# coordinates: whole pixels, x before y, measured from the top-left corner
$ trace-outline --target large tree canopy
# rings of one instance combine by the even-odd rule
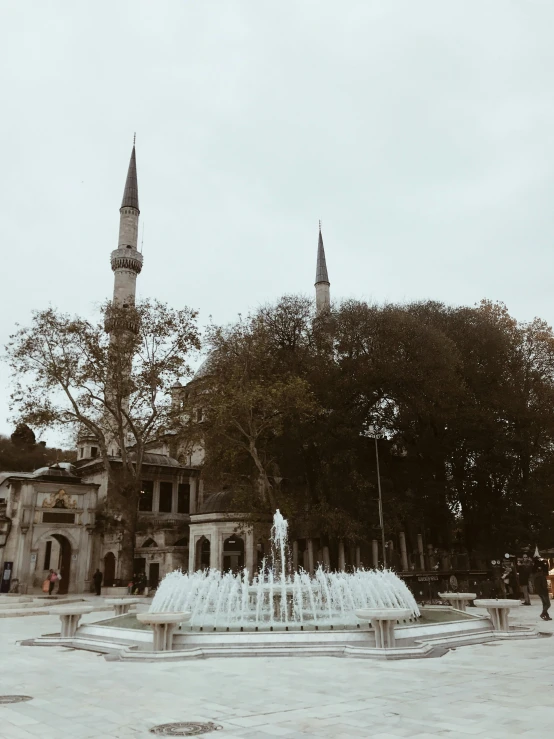
[[[113,519],[121,521],[122,543],[122,577],[132,577],[134,539],[143,460],[146,446],[172,425],[170,390],[179,377],[189,373],[187,360],[191,350],[199,347],[195,313],[188,309],[174,310],[157,301],[144,301],[133,307],[104,305],[96,322],[59,313],[52,308],[34,312],[31,326],[18,328],[6,348],[13,379],[12,407],[20,421],[37,428],[59,428],[86,434],[94,438],[109,479],[108,507]]]
[[[225,481],[264,509],[278,505],[293,514],[298,527],[356,541],[376,538],[377,504],[374,445],[363,435],[369,424],[379,428],[387,537],[403,529],[415,545],[416,532],[425,533],[428,542],[450,549],[460,546],[485,556],[528,543],[549,544],[548,533],[554,518],[554,338],[551,328],[538,319],[528,324],[515,321],[503,305],[483,301],[479,306],[454,308],[436,302],[379,306],[348,300],[326,314],[315,317],[309,300],[289,296],[233,325],[210,328],[207,339],[211,351],[208,371],[189,400],[191,408],[184,434],[201,436],[206,443],[206,477]],[[200,397],[205,410],[201,424],[191,410]]]

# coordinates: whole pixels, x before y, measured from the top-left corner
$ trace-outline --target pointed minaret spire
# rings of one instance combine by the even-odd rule
[[[135,134],[120,213],[120,222],[118,248],[111,255],[111,265],[114,272],[114,301],[119,304],[134,305],[136,289],[136,277],[141,272],[143,260],[142,254],[137,250],[139,210],[135,142]]]
[[[122,201],[121,208],[127,207],[136,209],[140,213],[139,208],[137,175],[136,162],[136,153],[135,149],[136,133],[133,142],[133,147],[129,164],[126,182]]]
[[[318,244],[315,287],[316,291],[316,310],[317,314],[330,309],[330,284],[327,269],[321,227],[321,221],[319,221],[319,231]]]

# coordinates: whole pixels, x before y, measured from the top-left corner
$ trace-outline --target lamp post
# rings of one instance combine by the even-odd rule
[[[387,562],[384,525],[383,515],[382,496],[380,473],[379,455],[378,448],[378,439],[382,437],[373,426],[368,426],[367,431],[361,433],[363,435],[374,439],[375,445],[376,467],[377,472],[378,494],[379,525],[381,530],[382,547],[383,555],[383,567],[387,568]]]

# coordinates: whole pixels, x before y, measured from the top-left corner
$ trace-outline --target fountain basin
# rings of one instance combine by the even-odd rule
[[[360,619],[365,620],[367,619],[370,622],[376,620],[388,620],[401,621],[409,618],[411,614],[410,609],[385,609],[371,608],[369,609],[360,609],[355,611],[355,615]]]
[[[208,657],[241,656],[249,657],[260,656],[350,656],[381,659],[403,659],[427,656],[441,656],[449,647],[487,642],[495,639],[497,635],[488,617],[471,615],[445,606],[436,606],[423,609],[421,619],[395,626],[395,647],[377,649],[375,633],[367,621],[362,620],[354,627],[349,625],[289,626],[282,624],[256,630],[237,627],[222,627],[211,630],[185,623],[174,632],[170,651],[152,652],[152,634],[144,628],[129,628],[129,620],[135,618],[133,614],[81,626],[71,646],[106,652],[105,644],[112,643],[110,659],[134,660],[151,659],[177,660]],[[528,629],[513,629],[510,635],[516,638],[536,636],[536,631]],[[44,638],[33,642],[37,644],[55,643]]]

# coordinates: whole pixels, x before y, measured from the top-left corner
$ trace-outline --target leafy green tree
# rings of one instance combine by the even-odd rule
[[[18,447],[32,449],[36,444],[36,438],[34,433],[30,427],[26,424],[20,423],[11,435],[11,443]]]
[[[284,356],[295,348],[298,338],[296,329],[286,314],[290,307],[285,300],[280,315],[271,314],[272,324],[264,311],[228,327],[209,327],[205,342],[210,351],[207,375],[196,382],[196,388],[185,405],[185,422],[181,437],[196,436],[207,447],[206,475],[217,477],[223,463],[236,488],[248,490],[253,510],[274,511],[279,505],[278,480],[281,476],[274,451],[275,441],[283,435],[288,425],[303,422],[316,416],[319,410],[306,380],[290,371]]]
[[[77,454],[72,450],[65,450],[47,447],[45,442],[36,443],[32,446],[13,442],[13,433],[11,438],[0,436],[0,471],[21,472],[29,472],[60,462],[74,462]]]
[[[194,312],[189,309],[174,310],[156,301],[145,301],[134,307],[104,305],[96,322],[59,313],[53,309],[35,312],[30,326],[17,329],[6,348],[13,379],[12,407],[20,421],[38,428],[52,428],[86,433],[95,439],[109,482],[107,505],[113,520],[120,521],[122,578],[132,577],[137,513],[144,455],[148,443],[156,439],[173,424],[169,394],[178,377],[188,373],[187,355],[199,345]]]
[[[554,482],[553,434],[554,342],[551,329],[543,321],[519,324],[502,304],[485,301],[475,307],[450,307],[436,302],[378,306],[348,300],[317,318],[307,300],[289,295],[273,306],[265,306],[246,321],[227,328],[212,327],[210,335],[212,376],[205,378],[204,399],[207,414],[202,431],[207,449],[206,470],[228,471],[228,483],[252,497],[252,482],[263,469],[265,498],[286,506],[302,529],[360,542],[375,538],[377,518],[375,448],[361,433],[371,424],[379,428],[384,438],[379,442],[387,538],[400,529],[407,532],[414,550],[416,533],[424,533],[428,542],[447,550],[464,545],[478,559],[525,544],[530,537],[543,542],[552,519]],[[309,398],[310,412],[288,413]],[[301,388],[296,395],[275,390]],[[248,445],[255,438],[255,456]],[[257,421],[245,435],[245,425]]]

